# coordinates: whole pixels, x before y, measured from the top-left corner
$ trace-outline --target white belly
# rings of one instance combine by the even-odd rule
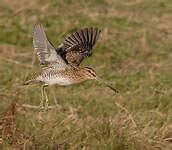
[[[68,85],[72,83],[67,79],[62,77],[57,77],[59,78],[56,77],[54,78],[49,78],[45,79],[45,78],[41,81],[49,85],[57,84],[60,85]]]

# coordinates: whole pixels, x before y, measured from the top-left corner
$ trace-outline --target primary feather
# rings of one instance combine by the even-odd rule
[[[61,56],[57,54],[55,49],[53,45],[49,42],[47,38],[42,25],[37,24],[37,25],[34,26],[33,32],[32,34],[33,38],[33,42],[34,48],[36,52],[37,56],[39,60],[42,65],[47,65],[51,64],[52,66],[52,64],[58,68],[65,68],[66,65],[67,67],[67,65]]]
[[[60,46],[56,49],[57,53],[61,55],[64,60],[68,63],[70,63],[78,66],[84,59],[92,54],[92,49],[96,42],[98,38],[101,31],[97,28],[89,27],[91,28],[84,28],[80,30],[75,32],[68,36]]]

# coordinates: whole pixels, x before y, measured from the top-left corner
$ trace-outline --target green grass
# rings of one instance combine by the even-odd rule
[[[24,0],[20,3],[16,0],[11,1],[3,0],[0,6],[0,84],[1,113],[13,101],[17,102],[21,108],[18,111],[16,118],[17,126],[26,134],[31,137],[32,141],[30,145],[25,145],[38,149],[77,149],[128,150],[153,149],[171,150],[172,144],[165,139],[172,138],[172,103],[171,99],[172,95],[172,42],[171,30],[172,22],[171,18],[172,8],[172,4],[170,0],[127,0],[123,1],[113,0],[74,1],[74,0],[57,1],[53,0],[43,1],[29,1]],[[54,109],[45,114],[31,109],[27,110],[21,107],[22,104],[39,105],[41,96],[39,86],[30,86],[24,87],[22,84],[27,76],[39,68],[39,62],[35,59],[31,36],[33,25],[38,22],[42,23],[49,39],[57,47],[68,34],[80,28],[88,26],[96,26],[102,29],[102,33],[94,49],[94,53],[91,57],[84,61],[83,66],[88,66],[93,67],[102,78],[115,86],[121,92],[117,95],[100,85],[94,81],[90,81],[77,85],[65,87],[53,87],[48,89],[48,93],[51,105],[58,103],[60,109]],[[3,143],[4,149],[10,149],[12,145]]]

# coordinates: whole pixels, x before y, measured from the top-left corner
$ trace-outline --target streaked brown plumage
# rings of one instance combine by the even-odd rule
[[[114,91],[117,92],[117,90],[113,88],[109,85],[104,82],[98,77],[96,73],[92,68],[79,66],[80,64],[84,59],[92,54],[92,49],[96,42],[99,36],[100,32],[101,31],[97,28],[85,28],[75,32],[68,36],[60,46],[56,49],[54,47],[48,40],[44,31],[42,25],[36,25],[33,30],[33,44],[37,55],[40,62],[44,66],[40,72],[34,74],[30,79],[25,82],[25,84],[28,84],[38,82],[42,82],[43,84],[42,89],[42,100],[44,96],[45,94],[46,100],[46,106],[48,109],[48,98],[46,94],[45,89],[46,86],[55,84],[62,85],[68,85],[77,83],[82,82],[89,79],[93,79],[97,80],[101,82],[105,85],[110,88]],[[40,104],[43,106],[43,99]]]
[[[98,39],[99,35],[101,31],[97,28],[96,28],[90,27],[92,28],[85,28],[75,32],[68,36],[60,46],[56,49],[57,53],[61,55],[64,60],[66,60],[66,62],[71,64],[71,63],[76,65],[79,66],[80,64],[84,59],[92,54],[92,49]]]

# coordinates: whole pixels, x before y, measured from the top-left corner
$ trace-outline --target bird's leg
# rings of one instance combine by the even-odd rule
[[[45,104],[45,110],[48,110],[48,104],[49,106],[48,100],[49,102],[48,98],[45,88],[46,87],[48,86],[46,85],[45,84],[43,89],[45,96],[45,101],[46,99]]]
[[[44,107],[44,86],[45,86],[44,84],[41,88],[41,96],[40,109],[42,110]]]
[[[52,91],[53,93],[54,101],[55,107],[59,109],[60,111],[61,107],[61,106],[58,102],[58,97],[57,99],[55,89],[54,87]]]

